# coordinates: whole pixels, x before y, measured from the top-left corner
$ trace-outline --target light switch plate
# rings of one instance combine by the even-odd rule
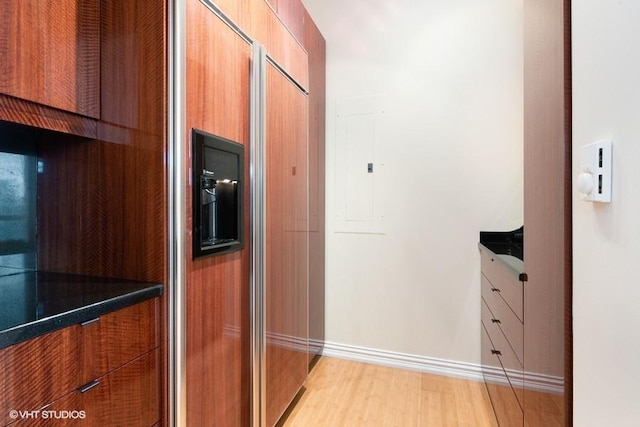
[[[608,140],[606,141],[598,141],[582,147],[580,155],[580,167],[577,182],[578,190],[581,200],[594,202],[611,203],[612,187],[612,141]]]

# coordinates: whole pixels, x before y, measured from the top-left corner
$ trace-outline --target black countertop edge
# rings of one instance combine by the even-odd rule
[[[148,287],[119,295],[108,299],[74,309],[0,331],[0,349],[47,334],[66,327],[82,323],[100,316],[162,295],[163,291],[163,284],[150,284]]]
[[[521,227],[515,230],[503,232],[489,231],[480,231],[479,236],[479,242],[496,254],[513,256],[524,262],[524,227]]]

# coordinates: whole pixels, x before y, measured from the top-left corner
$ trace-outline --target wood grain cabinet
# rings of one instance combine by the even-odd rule
[[[524,389],[523,338],[524,327],[523,318],[523,303],[525,275],[511,268],[496,255],[481,246],[481,317],[482,335],[481,339],[482,351],[481,356],[485,381],[496,416],[501,426],[522,426],[524,422]]]
[[[266,187],[265,198],[266,282],[264,300],[266,315],[265,417],[268,425],[275,425],[305,381],[310,359],[321,350],[324,340],[324,176],[325,42],[299,1],[266,4],[265,0],[188,0],[187,5],[187,78],[186,129],[195,128],[245,144],[245,164],[249,164],[250,96],[251,39],[264,46],[269,58],[265,67],[265,87]],[[187,398],[186,409],[187,425],[249,425],[250,393],[249,326],[250,238],[243,249],[234,253],[191,260],[191,253],[187,254],[187,344],[186,356]],[[191,230],[192,212],[191,203],[187,203],[187,229]],[[249,237],[249,222],[246,214],[245,230]],[[313,348],[309,344],[310,334],[315,342]],[[244,206],[250,206],[247,192]]]
[[[267,274],[265,288],[266,333],[266,417],[268,426],[275,425],[304,383],[308,372],[308,181],[308,162],[307,121],[308,97],[275,67],[268,65],[266,76],[266,156],[267,178],[266,189],[266,254]]]
[[[249,424],[249,353],[248,327],[249,313],[249,266],[250,242],[249,215],[244,213],[245,247],[239,251],[213,256],[192,259],[191,246],[187,249],[186,308],[186,426],[240,426]],[[191,0],[187,2],[186,91],[186,142],[190,139],[191,129],[198,129],[245,145],[245,183],[249,183],[249,130],[251,45],[199,0]],[[187,229],[191,230],[193,217],[191,198],[194,190],[190,185],[187,189]],[[249,207],[249,185],[244,190],[244,206]],[[187,144],[187,171],[191,167],[190,144]],[[241,6],[240,2],[229,2],[225,6]]]
[[[324,345],[325,335],[325,181],[325,139],[326,83],[326,42],[310,16],[305,9],[305,29],[304,46],[308,53],[309,69],[309,119],[308,143],[309,159],[309,300],[309,339],[310,361],[321,352]]]
[[[524,261],[528,278],[524,298],[525,376],[527,387],[525,394],[525,420],[528,427],[572,426],[572,319],[571,202],[572,198],[571,133],[571,101],[570,2],[566,0],[525,0],[523,4],[524,76],[523,112],[524,196]]]
[[[0,5],[0,93],[39,104],[97,119],[100,114],[100,0],[65,0],[53,2],[44,2],[36,0],[3,0]]]
[[[157,318],[158,302],[156,298],[111,313],[104,316],[8,347],[0,351],[3,367],[0,371],[1,425],[47,425],[120,426],[124,425],[151,426],[160,420],[160,358]],[[10,410],[25,411],[41,411],[35,418],[22,418],[15,420],[10,417]],[[73,411],[84,413],[84,417],[68,415]],[[46,417],[43,410],[52,415]]]

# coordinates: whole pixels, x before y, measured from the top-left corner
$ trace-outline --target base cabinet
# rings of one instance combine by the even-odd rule
[[[496,417],[500,426],[524,426],[524,387],[523,340],[524,325],[522,321],[523,313],[524,278],[527,277],[512,269],[493,253],[481,247],[481,346],[481,357],[485,382]]]
[[[79,325],[75,325],[1,350],[0,393],[2,397],[2,414],[0,425],[59,426],[75,425],[90,426],[151,426],[160,421],[160,356],[157,328],[157,299],[143,302],[108,314]]]
[[[159,389],[159,350],[155,349],[150,352],[119,368],[111,373],[99,378],[72,392],[40,410],[36,419],[22,419],[14,425],[45,426],[73,426],[78,425],[95,427],[120,426],[153,426],[159,419],[160,402]]]
[[[493,353],[496,351],[483,324],[482,327],[482,354],[483,374],[486,386],[496,418],[500,426],[522,426],[524,421],[524,414],[523,409],[508,378],[497,354]]]

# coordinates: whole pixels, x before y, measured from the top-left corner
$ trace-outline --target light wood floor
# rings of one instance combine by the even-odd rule
[[[497,425],[485,387],[483,383],[428,374],[326,357],[322,357],[312,371],[299,399],[279,425],[283,427],[302,427],[323,426],[340,427],[363,426],[396,426],[453,427],[458,426],[481,427],[493,427]]]

